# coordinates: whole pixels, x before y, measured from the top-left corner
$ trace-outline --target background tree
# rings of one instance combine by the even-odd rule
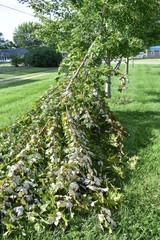
[[[9,49],[15,46],[12,41],[6,40],[5,40],[3,35],[0,31],[0,49]]]
[[[30,22],[28,23],[24,23],[18,26],[15,30],[13,34],[13,39],[16,46],[20,48],[26,48],[30,49],[34,47],[39,46],[42,44],[42,41],[38,39],[37,38],[35,32],[41,26],[37,23]]]
[[[5,41],[2,33],[0,33],[0,49],[3,49],[5,45]]]

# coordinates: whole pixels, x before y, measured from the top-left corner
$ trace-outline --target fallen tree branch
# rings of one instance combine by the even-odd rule
[[[89,48],[87,53],[84,58],[79,67],[72,78],[67,87],[64,93],[63,98],[67,96],[65,95],[67,95],[70,88],[72,84],[77,77],[85,63],[90,53],[90,52],[92,49],[97,39],[97,36],[96,38]],[[39,136],[43,133],[48,124],[51,119],[50,117],[40,133],[39,132]],[[59,102],[56,109],[57,111],[60,106],[61,102]]]
[[[89,49],[82,62],[74,75],[71,80],[69,84],[66,89],[65,93],[67,93],[74,80],[75,80],[78,75],[80,71],[84,65],[87,59],[89,54],[95,43],[97,38],[95,40],[91,45]]]

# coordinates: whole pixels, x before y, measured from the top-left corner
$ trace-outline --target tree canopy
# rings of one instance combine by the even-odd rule
[[[91,1],[87,0],[83,1],[63,0],[41,1],[35,0],[22,0],[19,2],[28,2],[33,8],[44,24],[43,29],[45,38],[48,41],[55,41],[55,37],[60,48],[66,48],[68,51],[75,46],[80,48],[82,51],[86,49],[97,35],[101,29],[101,35],[106,45],[106,51],[112,55],[112,58],[116,57],[122,54],[125,55],[125,50],[127,45],[135,47],[135,43],[137,40],[137,45],[143,41],[145,46],[152,44],[157,39],[153,36],[160,33],[159,19],[160,17],[158,0],[145,0],[138,1],[132,0],[128,1],[120,0],[111,0],[107,1],[103,0],[97,0]],[[73,44],[70,44],[72,40]]]
[[[13,42],[8,40],[5,40],[3,35],[0,31],[0,49],[8,49],[14,46]]]
[[[41,46],[39,45],[42,44],[42,41],[38,39],[37,38],[35,32],[36,30],[40,28],[40,25],[37,23],[30,22],[28,23],[24,23],[18,26],[15,30],[13,34],[13,39],[16,46],[20,48],[28,48],[30,49],[37,46]]]
[[[49,44],[55,43],[61,51],[66,50],[68,53],[68,62],[75,54],[77,59],[82,59],[89,47],[98,36],[100,36],[100,41],[99,50],[101,51],[100,60],[105,60],[107,64],[109,58],[110,60],[120,57],[127,57],[137,55],[139,51],[141,51],[153,44],[158,42],[158,37],[160,34],[160,5],[158,0],[142,0],[138,1],[132,0],[128,1],[120,0],[91,0],[93,1],[85,0],[83,1],[65,0],[39,1],[37,0],[20,0],[20,2],[26,2],[31,5],[42,22],[42,25],[39,37]],[[122,74],[120,77],[123,83],[126,82]]]

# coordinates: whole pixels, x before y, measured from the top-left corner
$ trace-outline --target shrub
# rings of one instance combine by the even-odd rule
[[[24,63],[24,57],[18,56],[19,55],[16,56],[12,55],[11,58],[11,64],[15,66],[16,67],[20,66],[18,65]]]
[[[33,49],[26,54],[25,57],[25,65],[27,65],[35,67],[58,67],[62,59],[62,56],[60,52],[56,52],[56,50],[52,48],[48,47],[39,47],[34,49]]]

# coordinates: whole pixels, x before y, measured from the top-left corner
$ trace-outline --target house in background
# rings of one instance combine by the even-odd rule
[[[146,58],[150,58],[155,59],[160,58],[160,46],[153,46],[151,47],[149,48],[151,49],[146,49]]]
[[[26,52],[27,54],[28,50],[24,48],[18,48],[16,49],[4,49],[0,50],[0,62],[10,62],[11,60],[11,56],[23,57]]]

